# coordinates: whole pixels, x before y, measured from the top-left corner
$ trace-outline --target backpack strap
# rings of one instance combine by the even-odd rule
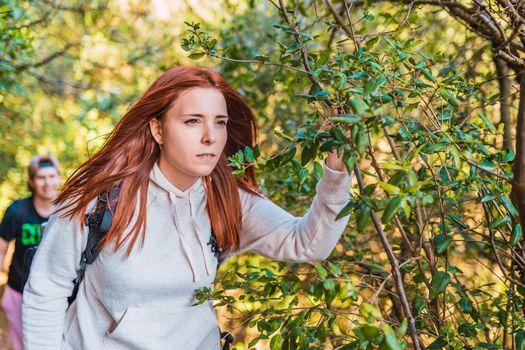
[[[228,332],[227,331],[223,331],[221,332],[220,328],[219,328],[221,339],[222,340],[224,340],[224,344],[222,348],[222,350],[230,350],[230,346],[233,342],[234,341],[234,337]]]
[[[118,196],[120,191],[120,186],[111,187],[108,192],[100,194],[94,210],[86,215],[86,221],[88,228],[88,236],[85,248],[81,255],[80,267],[77,272],[77,276],[73,281],[74,287],[71,295],[68,299],[68,305],[72,304],[76,298],[80,285],[84,277],[87,265],[92,264],[96,259],[100,252],[100,248],[99,244],[105,235],[109,231],[118,200]]]
[[[210,239],[206,245],[210,245],[210,248],[217,260],[217,269],[219,268],[221,263],[223,262],[224,256],[223,250],[219,245],[215,234],[212,227]]]

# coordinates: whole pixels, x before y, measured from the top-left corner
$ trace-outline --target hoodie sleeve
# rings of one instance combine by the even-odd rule
[[[239,252],[252,251],[273,259],[294,262],[303,262],[327,258],[336,245],[348,222],[349,216],[344,217],[336,221],[337,214],[341,211],[348,201],[351,181],[351,177],[347,173],[333,170],[323,164],[324,173],[322,178],[316,186],[316,194],[307,213],[302,217],[295,217],[265,197],[253,195],[241,190],[240,192],[242,207],[242,225],[240,235],[240,247]]]
[[[24,340],[24,348],[28,350],[39,349],[37,350],[51,349],[55,350],[61,348],[66,311],[68,304],[67,298],[71,295],[73,288],[73,281],[76,277],[76,271],[79,267],[81,252],[87,238],[87,234],[78,220],[71,220],[59,217],[60,214],[54,214],[50,218],[43,237],[32,262],[29,278],[24,290],[22,311]]]

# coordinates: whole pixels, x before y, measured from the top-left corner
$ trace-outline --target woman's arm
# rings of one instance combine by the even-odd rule
[[[324,259],[331,253],[348,222],[349,216],[344,217],[336,221],[336,217],[349,200],[351,178],[347,172],[332,170],[324,163],[324,175],[317,185],[316,189],[317,193],[307,213],[302,217],[296,217],[287,212],[266,198],[257,196],[241,191],[241,200],[243,207],[242,226],[240,236],[240,251],[253,251],[265,256],[279,260],[300,262]]]
[[[82,250],[85,244],[85,233],[78,220],[72,220],[61,218],[54,214],[50,218],[43,237],[32,263],[29,278],[23,293],[23,321],[24,343],[26,350],[39,349],[51,349],[55,350],[61,347],[66,310],[68,306],[67,298],[71,295],[73,287],[72,281],[76,278],[76,272],[78,268]]]

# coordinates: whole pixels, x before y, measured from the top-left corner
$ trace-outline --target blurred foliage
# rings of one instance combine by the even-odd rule
[[[192,63],[216,67],[243,95],[256,112],[261,128],[259,148],[242,150],[229,160],[239,175],[248,166],[255,166],[262,189],[275,201],[294,214],[303,215],[315,193],[315,184],[322,175],[321,161],[328,150],[343,151],[347,168],[354,176],[354,187],[342,215],[351,214],[350,225],[329,259],[313,264],[287,264],[248,254],[230,259],[221,269],[215,290],[204,288],[197,293],[198,300],[215,300],[222,328],[231,331],[236,337],[235,349],[403,349],[414,346],[410,327],[416,327],[419,344],[429,349],[523,349],[525,333],[524,323],[523,240],[518,214],[509,198],[513,151],[502,148],[502,126],[499,122],[499,93],[489,45],[439,9],[417,8],[391,3],[308,1],[288,2],[285,14],[274,1],[187,2],[169,9],[157,1],[126,1],[56,2],[47,1],[26,3],[3,1],[0,13],[4,44],[0,46],[1,94],[0,182],[2,207],[21,194],[25,166],[34,152],[50,152],[59,156],[68,172],[88,157],[87,144],[92,152],[101,143],[100,135],[107,133],[137,95],[167,66]],[[336,21],[330,5],[347,26]]]

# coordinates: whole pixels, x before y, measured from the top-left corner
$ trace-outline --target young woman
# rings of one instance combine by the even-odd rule
[[[24,338],[26,349],[112,349],[220,349],[220,336],[214,312],[210,304],[193,306],[195,289],[213,285],[218,260],[208,244],[213,231],[218,244],[228,256],[249,250],[279,260],[300,262],[326,258],[334,247],[348,222],[348,217],[335,221],[335,217],[347,202],[350,182],[341,159],[334,154],[327,155],[323,179],[317,184],[317,193],[306,215],[299,218],[291,215],[263,196],[258,189],[251,167],[243,178],[234,178],[227,164],[227,156],[255,143],[256,127],[254,114],[235,90],[217,73],[207,69],[188,67],[175,67],[162,74],[118,123],[101,150],[79,168],[67,182],[58,200],[58,212],[52,216],[33,262],[33,268],[24,292],[23,311]],[[88,266],[75,301],[68,308],[68,301],[87,237],[84,214],[92,210],[97,196],[118,184],[120,192],[110,231],[104,237],[100,254],[94,263]]]

